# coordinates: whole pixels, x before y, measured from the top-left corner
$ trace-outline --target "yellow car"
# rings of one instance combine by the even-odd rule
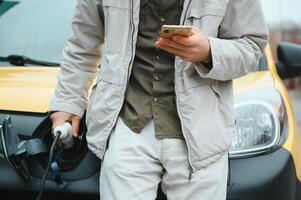
[[[51,125],[48,113],[48,107],[56,85],[62,50],[71,31],[70,25],[76,1],[66,0],[0,0],[0,152],[0,199],[24,199],[25,195],[30,199],[34,198],[41,189],[39,184],[45,171],[49,154],[49,149],[53,139],[50,133]],[[298,133],[290,99],[287,90],[280,77],[285,78],[301,75],[301,46],[283,43],[278,47],[279,62],[276,66],[272,57],[270,47],[267,48],[256,70],[248,75],[234,81],[236,121],[235,139],[231,147],[229,164],[230,168],[227,200],[257,200],[261,199],[282,200],[301,200],[301,140]],[[98,188],[100,161],[87,148],[85,138],[86,129],[83,119],[80,127],[82,138],[78,139],[71,148],[59,151],[47,177],[44,189],[45,197],[53,199],[99,199]],[[157,199],[166,199],[159,190]]]

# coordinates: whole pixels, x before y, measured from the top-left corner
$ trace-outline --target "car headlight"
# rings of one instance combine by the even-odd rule
[[[230,153],[232,157],[261,153],[272,149],[278,146],[280,142],[281,136],[281,131],[283,123],[284,111],[282,100],[278,92],[274,90],[268,92],[266,91],[249,93],[238,100],[235,104],[236,123],[235,130],[234,139],[230,149]]]

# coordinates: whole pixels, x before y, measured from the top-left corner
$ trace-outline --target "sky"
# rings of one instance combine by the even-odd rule
[[[301,27],[301,0],[261,0],[266,18],[270,25],[270,26],[275,27],[279,27],[296,26]]]

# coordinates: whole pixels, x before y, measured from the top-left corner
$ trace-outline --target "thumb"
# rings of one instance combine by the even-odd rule
[[[80,118],[76,116],[75,116],[73,117],[72,118],[72,133],[73,137],[78,137],[79,128],[80,122]]]

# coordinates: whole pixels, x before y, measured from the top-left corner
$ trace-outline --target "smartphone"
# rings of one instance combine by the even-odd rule
[[[193,35],[192,34],[192,26],[188,26],[172,25],[163,25],[161,28],[160,32],[160,36],[166,38],[171,38],[175,35],[187,36],[186,37]]]

